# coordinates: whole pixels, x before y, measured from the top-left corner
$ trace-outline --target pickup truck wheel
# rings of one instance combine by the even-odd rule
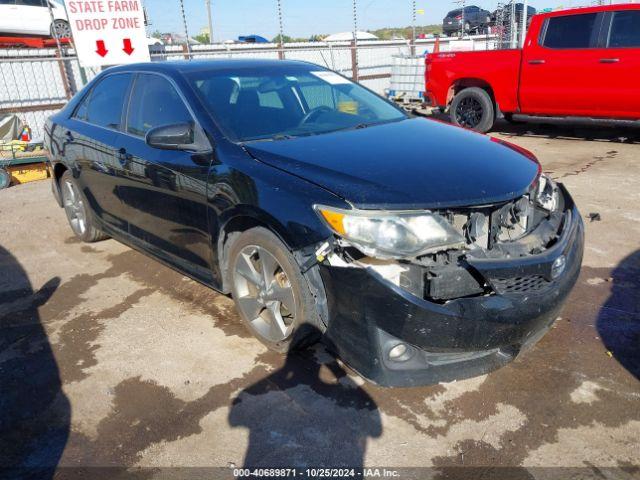
[[[460,91],[454,98],[451,104],[450,111],[451,122],[456,125],[483,133],[488,132],[493,126],[495,119],[495,111],[493,103],[487,92],[480,88],[472,87]]]

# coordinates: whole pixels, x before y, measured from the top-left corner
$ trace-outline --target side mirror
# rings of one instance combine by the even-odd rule
[[[188,123],[181,123],[172,125],[160,126],[152,129],[147,132],[145,140],[148,145],[154,148],[169,150],[193,150],[195,141],[195,133],[192,125]]]

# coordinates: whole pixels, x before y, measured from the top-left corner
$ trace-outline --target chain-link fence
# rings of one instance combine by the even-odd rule
[[[413,45],[407,41],[373,41],[361,42],[356,45],[352,42],[316,42],[277,44],[239,44],[195,45],[188,51],[184,46],[176,45],[156,48],[150,57],[155,62],[194,59],[241,58],[286,59],[307,61],[339,72],[383,95],[389,87],[393,57],[399,55],[421,54],[433,51],[436,39],[420,39]],[[72,48],[64,46],[61,57],[56,49],[0,49],[0,115],[15,114],[32,129],[34,139],[42,138],[45,119],[60,108],[98,73],[99,69],[81,68]],[[489,36],[479,36],[464,40],[446,39],[440,40],[440,50],[445,51],[462,47],[481,50],[495,47],[494,39]]]

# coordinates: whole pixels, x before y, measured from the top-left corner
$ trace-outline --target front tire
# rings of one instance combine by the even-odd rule
[[[492,99],[486,91],[480,88],[472,87],[460,91],[454,98],[450,107],[450,114],[451,122],[456,125],[483,133],[488,132],[493,127],[495,120],[495,110]]]
[[[106,239],[109,237],[96,227],[92,214],[82,193],[75,179],[70,171],[66,171],[60,179],[60,188],[63,205],[70,226],[76,237],[80,240],[87,243],[92,243]]]
[[[281,353],[303,348],[316,342],[324,329],[321,319],[307,281],[294,257],[284,243],[276,235],[264,228],[258,227],[243,232],[231,246],[229,253],[229,278],[233,297],[243,322],[250,332],[268,348]]]

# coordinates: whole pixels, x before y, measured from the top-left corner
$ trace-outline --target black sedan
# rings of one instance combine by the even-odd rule
[[[321,339],[366,379],[388,386],[425,384],[479,375],[506,364],[539,339],[552,324],[579,274],[583,248],[583,224],[567,190],[543,174],[533,154],[513,145],[427,119],[413,118],[362,86],[317,65],[287,61],[170,62],[118,67],[103,71],[61,111],[47,120],[46,135],[55,198],[65,209],[74,234],[88,243],[110,236],[219,291],[232,295],[246,327],[269,348],[283,353]]]

